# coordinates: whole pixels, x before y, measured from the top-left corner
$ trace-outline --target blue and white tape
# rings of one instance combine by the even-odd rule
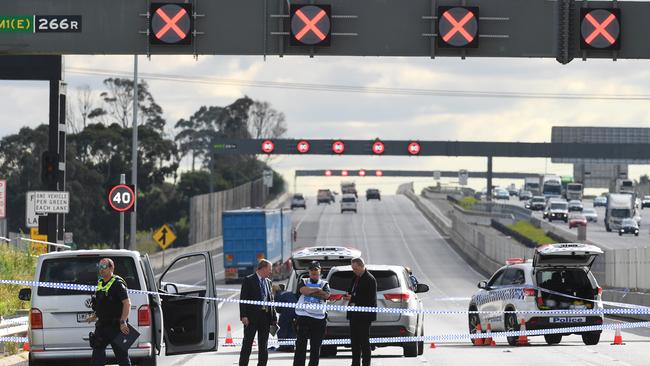
[[[605,309],[573,309],[539,310],[489,311],[449,310],[371,307],[319,304],[303,304],[227,298],[191,296],[180,294],[171,294],[142,290],[129,289],[128,293],[151,295],[160,295],[176,297],[182,297],[229,303],[239,303],[251,305],[303,309],[323,309],[336,312],[367,312],[397,314],[451,315],[476,314],[514,313],[519,314],[569,315],[617,315],[650,314],[650,307],[635,306],[631,308]],[[56,288],[77,291],[94,292],[97,286],[79,284],[44,282],[20,280],[0,280],[0,284],[9,284],[36,287]]]

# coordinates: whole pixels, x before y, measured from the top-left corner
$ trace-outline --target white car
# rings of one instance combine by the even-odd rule
[[[80,250],[48,253],[38,257],[34,281],[97,286],[98,264],[101,258],[111,258],[115,265],[115,273],[125,279],[128,289],[181,294],[205,297],[215,297],[212,262],[209,253],[192,253],[176,258],[157,282],[146,254],[142,255],[138,252],[125,250]],[[141,334],[129,351],[129,356],[136,365],[156,366],[156,358],[164,338],[166,355],[213,351],[217,351],[218,327],[216,302],[192,298],[183,298],[149,294],[129,293],[132,310],[127,321]],[[89,343],[89,332],[94,331],[94,324],[86,321],[91,312],[91,292],[49,287],[23,288],[18,295],[22,301],[31,301],[29,334],[29,365],[74,364],[84,360],[88,363],[92,353]],[[106,357],[113,359],[113,353],[109,346]],[[163,280],[168,282],[160,289]]]
[[[591,208],[584,208],[582,212],[582,213],[586,218],[588,222],[592,222],[596,223],[598,220],[598,215],[595,209]]]
[[[483,332],[490,323],[492,331],[519,331],[522,319],[527,330],[596,325],[603,325],[604,315],[544,315],[545,310],[594,309],[603,309],[601,297],[602,291],[590,269],[597,256],[604,252],[594,245],[565,243],[544,245],[537,248],[532,261],[525,261],[520,258],[508,260],[507,265],[498,270],[488,281],[481,281],[478,285],[479,289],[470,300],[469,311],[480,311],[488,313],[469,313],[468,320],[470,333],[476,333],[479,323]],[[581,334],[584,343],[588,345],[599,344],[601,331],[592,331]],[[563,336],[568,334],[553,334],[544,336],[547,344],[559,344]],[[508,343],[513,346],[517,344],[517,337],[508,337]],[[515,313],[511,311],[540,311],[540,313]],[[571,297],[564,297],[556,293],[566,294]],[[547,289],[555,294],[540,290]]]
[[[287,282],[286,289],[287,291],[295,293],[297,288],[298,281],[309,276],[308,270],[309,264],[313,261],[318,261],[321,266],[321,275],[324,279],[332,267],[337,266],[344,266],[350,264],[351,259],[361,257],[361,251],[351,248],[340,246],[315,246],[303,248],[294,252],[291,259],[293,270]]]
[[[341,199],[340,202],[340,209],[341,213],[345,212],[346,211],[352,211],[357,214],[357,199],[355,195],[353,194],[343,194]]]
[[[403,266],[367,264],[366,269],[377,279],[377,306],[383,308],[423,310],[422,300],[417,295],[429,291],[428,285],[422,284]],[[424,336],[424,315],[416,313],[377,313],[377,320],[372,322],[370,329],[370,338]],[[331,291],[329,305],[347,306],[348,302],[342,298],[347,292],[354,276],[351,265],[331,268],[327,278]],[[328,312],[325,339],[345,339],[350,337],[350,324],[345,312]],[[375,344],[376,347],[393,346],[402,347],[404,357],[416,357],[423,354],[424,348],[424,342],[402,342]],[[325,357],[335,356],[337,352],[337,346],[323,346],[320,353]]]

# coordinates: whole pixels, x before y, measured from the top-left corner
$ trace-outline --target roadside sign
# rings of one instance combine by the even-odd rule
[[[36,192],[31,191],[26,193],[26,227],[31,228],[36,228],[39,226],[38,219],[40,215],[35,211],[35,204]]]
[[[39,255],[48,253],[48,244],[46,243],[30,242],[30,253],[33,255]],[[46,242],[48,238],[47,235],[41,235],[38,230],[38,228],[30,228],[30,239],[42,241]]]
[[[0,180],[0,219],[2,219],[6,218],[6,180]]]
[[[34,212],[41,214],[52,213],[61,214],[65,214],[69,213],[69,192],[59,191],[31,191],[34,195]]]
[[[164,224],[153,234],[153,238],[160,247],[164,250],[172,244],[176,240],[176,236],[168,225]]]
[[[73,233],[71,232],[65,232],[63,238],[64,244],[68,245],[73,243]]]
[[[263,183],[266,187],[271,188],[273,187],[273,171],[271,170],[264,170],[263,173]]]
[[[464,169],[461,170],[460,169],[458,175],[459,179],[459,183],[462,187],[463,186],[467,185],[468,177],[468,171]]]
[[[440,180],[441,178],[441,172],[438,170],[437,170],[433,172],[433,176],[434,180]]]
[[[264,140],[261,146],[262,151],[267,154],[269,154],[273,152],[275,148],[275,144],[270,140]]]
[[[113,186],[109,188],[108,198],[108,202],[111,209],[115,211],[120,212],[133,211],[136,198],[135,189],[133,185],[119,184]]]

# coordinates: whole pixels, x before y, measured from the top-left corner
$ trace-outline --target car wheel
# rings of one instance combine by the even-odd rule
[[[403,347],[404,357],[417,357],[418,355],[418,342],[409,342],[411,343],[406,343]]]
[[[622,234],[623,233],[619,232],[619,236],[622,236]]]
[[[418,344],[418,355],[422,355],[424,352],[424,341],[419,341]],[[423,324],[420,331],[420,335],[422,338],[425,334],[424,333],[424,325]]]
[[[581,334],[583,341],[584,345],[597,345],[599,342],[601,334],[601,332],[590,332],[588,333],[583,333]]]
[[[505,328],[506,332],[511,332],[518,331],[520,330],[520,326],[517,322],[517,318],[515,314],[513,313],[509,313],[505,315]],[[506,338],[510,346],[516,346],[517,344],[518,336],[510,336]]]
[[[480,319],[479,314],[475,313],[470,313],[468,316],[468,323],[469,333],[472,334],[476,334],[477,332],[477,326],[480,326]],[[468,310],[471,311],[477,311],[477,308],[473,307],[472,307]],[[475,340],[476,339],[471,339],[472,344],[474,344]]]
[[[548,335],[544,335],[545,340],[548,345],[553,345],[558,344],[560,343],[562,339],[562,335],[560,334],[546,334]]]
[[[634,233],[636,234],[634,235],[638,237],[640,235],[638,233]]]
[[[52,365],[45,361],[39,360],[35,360],[32,358],[32,354],[30,351],[28,358],[28,365],[33,366],[31,365],[39,366],[43,366]]]
[[[333,346],[330,345],[326,346],[321,346],[320,355],[322,357],[335,357],[337,353],[337,346]]]

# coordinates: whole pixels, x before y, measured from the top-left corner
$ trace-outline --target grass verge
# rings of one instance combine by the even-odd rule
[[[517,221],[516,223],[508,226],[508,228],[521,234],[540,245],[555,243],[556,242],[545,234],[544,230],[535,226],[529,222],[525,221]]]

